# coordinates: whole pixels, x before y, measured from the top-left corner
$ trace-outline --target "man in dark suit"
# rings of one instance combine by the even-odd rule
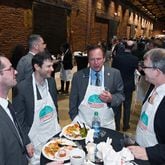
[[[15,95],[13,100],[13,104],[17,112],[17,115],[23,129],[23,133],[29,136],[31,141],[34,146],[34,153],[35,153],[33,157],[30,161],[32,165],[35,164],[35,165],[39,164],[40,159],[41,149],[48,139],[52,138],[56,134],[60,132],[61,129],[58,122],[58,118],[57,109],[58,109],[57,102],[57,91],[55,81],[51,76],[53,69],[53,63],[50,55],[45,52],[43,52],[35,55],[32,60],[32,66],[34,71],[31,77],[29,77],[19,83],[16,87]]]
[[[130,146],[129,148],[134,155],[136,159],[149,160],[152,165],[158,165],[165,164],[165,125],[164,127],[165,119],[165,49],[157,48],[156,48],[147,52],[144,56],[144,64],[140,67],[142,67],[145,73],[145,79],[152,84],[153,84],[149,90],[147,94],[143,104],[140,118],[137,126],[136,135],[136,142],[141,146]]]
[[[134,76],[135,70],[138,66],[138,58],[135,56],[133,56],[131,51],[134,45],[134,42],[130,40],[129,40],[125,42],[125,51],[119,55],[114,57],[112,63],[112,67],[116,68],[120,70],[124,85],[124,88],[125,100],[123,103],[123,131],[128,131],[126,130],[130,128],[129,124],[130,118],[131,105],[132,101],[132,96],[133,92],[135,89],[135,81]],[[120,130],[121,109],[121,105],[120,105],[115,117],[117,130]]]
[[[9,102],[8,104],[7,96],[10,89],[16,85],[16,76],[17,72],[12,66],[9,60],[5,57],[1,55],[0,56],[0,165],[27,165],[28,163],[25,146],[24,139],[21,133],[22,133],[20,128],[15,118],[14,110],[8,108]],[[29,141],[27,140],[27,142],[31,142]]]
[[[117,69],[111,68],[107,66],[104,66],[105,56],[103,49],[97,45],[95,46],[90,46],[87,51],[89,63],[90,67],[81,70],[74,74],[72,81],[71,91],[70,96],[70,109],[69,113],[72,120],[76,122],[76,121],[83,122],[90,126],[91,126],[93,116],[95,111],[99,112],[99,116],[101,121],[101,126],[113,129],[115,129],[114,113],[113,108],[119,105],[124,100],[123,89],[123,82],[120,73]]]

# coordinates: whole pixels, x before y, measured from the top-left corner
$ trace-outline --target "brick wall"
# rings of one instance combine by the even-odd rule
[[[145,26],[142,30],[141,22],[142,24],[142,18],[138,15],[135,20],[135,14],[133,12],[132,21],[129,25],[130,15],[130,11],[124,7],[120,4],[116,4],[116,1],[106,0],[64,0],[71,5],[71,12],[67,19],[68,39],[70,41],[73,51],[79,50],[83,51],[87,45],[92,43],[96,43],[100,41],[106,41],[108,37],[108,32],[112,30],[112,25],[108,26],[110,20],[115,20],[118,22],[117,35],[119,38],[126,37],[130,37],[130,34],[134,33],[135,36],[145,35],[150,36],[152,31],[153,30]],[[1,0],[0,5],[0,51],[5,53],[9,58],[11,54],[11,50],[16,44],[21,43],[26,46],[27,42],[26,41],[29,34],[33,31],[32,26],[32,22],[36,20],[32,20],[32,6],[33,0]],[[45,0],[45,2],[49,1],[52,3],[61,3],[61,0]],[[96,17],[96,13],[100,13],[103,17]],[[132,26],[134,24],[134,20],[137,24],[136,26]],[[113,15],[117,12],[117,16]],[[158,33],[158,29],[156,33]],[[135,29],[131,28],[134,27]],[[130,31],[133,30],[133,32]]]
[[[6,56],[10,57],[11,55],[11,50],[19,43],[24,44],[22,45],[26,46],[26,43],[27,37],[31,31],[30,23],[28,23],[28,21],[32,22],[31,21],[29,16],[31,12],[31,4],[26,0],[20,0],[22,1],[16,0],[12,0],[9,2],[8,3],[4,0],[5,1],[1,0],[0,11],[0,51],[6,54]]]
[[[75,1],[73,0],[72,3],[71,21],[71,30],[72,46],[73,50],[83,50],[86,42],[87,25],[87,2],[88,0]]]

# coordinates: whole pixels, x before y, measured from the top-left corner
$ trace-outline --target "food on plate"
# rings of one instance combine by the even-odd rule
[[[87,133],[89,129],[85,127],[80,127],[80,124],[76,123],[74,124],[70,124],[72,125],[67,126],[64,132],[64,134],[65,134],[70,137],[75,138],[83,138],[87,136]]]
[[[60,149],[59,144],[59,142],[57,141],[53,141],[55,142],[49,143],[49,145],[45,147],[44,151],[47,156],[49,156],[54,157],[56,152]]]
[[[67,153],[68,152],[64,149],[60,149],[58,152],[58,156],[61,157],[65,157]]]
[[[53,159],[57,158],[56,157],[56,154],[59,158],[63,158],[67,156],[67,153],[68,151],[73,149],[73,147],[76,147],[76,144],[73,142],[69,140],[62,138],[64,139],[54,139],[47,143],[43,149],[43,151],[46,156],[47,157]]]

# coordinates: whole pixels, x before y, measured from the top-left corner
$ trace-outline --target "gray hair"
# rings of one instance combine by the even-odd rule
[[[35,45],[33,44],[37,44],[35,43],[38,42],[40,38],[43,38],[39,35],[37,34],[33,34],[29,36],[28,43],[29,49],[30,49]]]
[[[152,63],[152,67],[157,68],[163,72],[165,75],[165,49],[161,48],[154,48],[156,49],[152,49],[145,54],[144,57],[144,61],[147,57],[148,58],[150,59]]]

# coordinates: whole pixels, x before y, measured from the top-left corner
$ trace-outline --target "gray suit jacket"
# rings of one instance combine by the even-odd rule
[[[16,77],[17,78],[17,82],[19,82],[23,80],[28,77],[30,77],[33,71],[32,66],[32,62],[33,54],[29,53],[27,54],[20,59],[17,65],[16,71],[17,69],[18,73]]]
[[[72,80],[72,84],[70,96],[69,107],[70,109],[69,112],[70,117],[73,121],[74,117],[78,114],[78,108],[84,97],[87,89],[89,78],[89,68],[85,68],[75,73]],[[116,69],[104,66],[104,85],[107,89],[108,88],[112,95],[112,101],[108,106],[113,108],[121,104],[121,103],[124,99],[123,88],[123,82],[120,73],[120,71]]]
[[[0,165],[27,165],[28,163],[26,156],[26,153],[24,148],[22,145],[19,137],[15,127],[8,115],[2,107],[0,105]]]
[[[32,81],[32,77],[33,76],[29,77],[17,84],[16,88],[14,90],[13,106],[14,106],[16,113],[18,119],[23,130],[24,134],[28,135],[29,132],[33,122],[34,116],[34,97]],[[56,107],[58,114],[57,96],[57,92],[55,80],[53,78],[49,78],[47,79],[48,81],[49,91],[52,98]],[[26,139],[26,143],[28,144],[29,140],[30,139]],[[40,96],[41,95],[37,96],[40,97]]]

